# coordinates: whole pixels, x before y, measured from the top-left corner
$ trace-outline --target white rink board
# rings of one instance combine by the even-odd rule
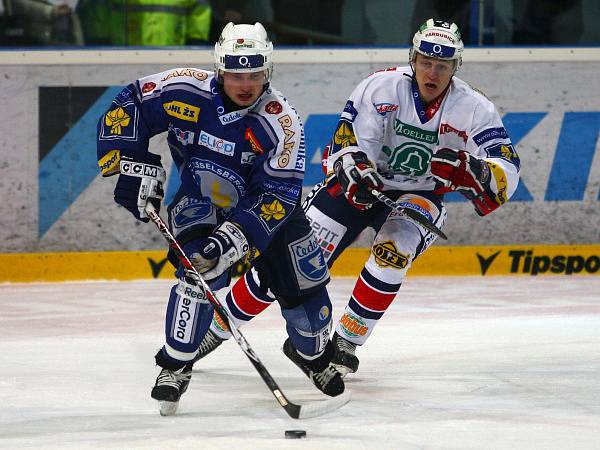
[[[408,279],[364,348],[357,350],[361,363],[358,373],[346,379],[354,399],[340,410],[318,419],[294,422],[277,404],[236,344],[230,341],[195,366],[191,383],[176,417],[161,418],[149,393],[158,372],[152,356],[162,344],[164,306],[171,283],[167,281],[7,284],[0,291],[0,358],[4,370],[0,387],[0,449],[157,449],[162,448],[309,449],[500,449],[589,450],[598,448],[600,424],[600,304],[600,278],[429,277]],[[283,356],[280,348],[285,337],[284,322],[275,304],[242,330],[251,344],[289,398],[313,400],[323,398],[297,368]],[[355,280],[337,278],[330,285],[334,319],[339,318]],[[283,439],[286,429],[305,429],[308,437],[300,442]]]
[[[532,197],[529,201],[511,202],[484,220],[479,218],[467,203],[449,203],[450,215],[446,231],[451,240],[437,245],[535,244],[588,244],[600,242],[598,197],[600,188],[600,158],[594,157],[582,172],[584,186],[579,199],[572,201],[550,201],[546,196],[566,114],[573,112],[600,113],[599,48],[584,48],[553,53],[539,49],[529,54],[533,62],[514,61],[527,58],[527,50],[510,53],[508,48],[495,53],[481,48],[471,62],[466,61],[458,75],[486,93],[497,105],[501,115],[509,113],[543,113],[544,117],[517,145],[522,163],[522,179]],[[0,229],[0,252],[102,251],[107,250],[143,250],[160,248],[162,244],[157,234],[134,223],[129,213],[113,204],[112,191],[116,179],[94,179],[40,238],[39,234],[38,151],[39,135],[38,87],[59,86],[114,86],[125,85],[138,77],[180,65],[196,54],[160,53],[161,64],[142,64],[149,53],[131,50],[132,64],[89,63],[93,55],[78,55],[89,59],[86,64],[76,64],[77,53],[62,52],[62,56],[52,55],[54,64],[42,53],[37,55],[46,65],[34,65],[35,55],[13,52],[10,61],[25,58],[24,65],[0,65],[0,98],[3,106],[0,112],[0,196],[11,200],[0,203],[0,215],[3,225]],[[352,63],[314,63],[317,59],[333,61],[337,50],[307,51],[307,63],[293,63],[294,58],[302,60],[303,55],[286,53],[275,69],[273,86],[285,93],[304,119],[310,115],[339,114],[349,93],[360,80],[373,71],[406,62],[407,49],[364,50],[357,49],[353,58],[345,50],[338,53]],[[156,137],[151,144],[151,150],[163,155],[163,161],[169,161],[164,137]],[[197,52],[200,68],[210,69],[210,51]],[[86,158],[93,152],[94,143],[87,142]],[[591,130],[591,138],[598,152],[597,134]],[[561,58],[568,62],[546,61],[547,57]],[[356,62],[357,55],[366,58],[367,62]],[[72,175],[67,172],[63,175],[66,184]],[[501,62],[484,62],[496,56]],[[106,57],[106,53],[96,55],[99,61]],[[576,155],[578,148],[565,150]]]

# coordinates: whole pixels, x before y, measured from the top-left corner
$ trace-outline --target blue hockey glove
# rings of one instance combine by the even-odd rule
[[[353,206],[361,210],[369,209],[376,200],[370,193],[371,189],[381,190],[383,187],[383,183],[377,172],[377,170],[364,152],[360,151],[357,152],[347,153],[338,158],[334,164],[334,171],[348,201]]]
[[[148,201],[152,201],[158,213],[160,209],[160,201],[164,195],[163,187],[162,183],[166,180],[166,173],[161,164],[160,160],[160,156],[149,153],[133,158],[126,156],[121,156],[120,167],[120,174],[114,192],[114,196],[115,202],[124,207],[133,214],[136,219],[145,222],[150,221],[145,212],[145,207]]]
[[[245,236],[239,226],[231,222],[226,221],[217,228],[210,236],[191,241],[183,245],[183,249],[198,272],[202,274],[207,281],[215,279],[224,273],[236,262],[243,258],[249,252],[249,245]]]
[[[477,213],[481,216],[487,215],[502,204],[502,196],[495,194],[491,186],[492,176],[490,168],[485,160],[475,157],[464,151],[457,151],[447,148],[443,148],[434,154],[431,161],[431,171],[435,178],[447,189],[459,192],[472,202]]]

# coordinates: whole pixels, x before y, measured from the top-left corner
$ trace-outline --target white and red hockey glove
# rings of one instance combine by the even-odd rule
[[[369,192],[373,189],[380,190],[383,188],[383,183],[373,163],[369,160],[364,152],[358,151],[359,152],[347,153],[338,158],[334,164],[334,171],[348,201],[353,206],[361,210],[369,209],[376,201],[375,197]]]
[[[448,190],[459,192],[472,202],[477,213],[481,216],[485,216],[500,206],[499,197],[493,190],[491,186],[491,180],[492,176],[490,168],[485,160],[475,157],[464,151],[457,151],[447,148],[443,148],[433,155],[431,163],[431,171],[435,178]]]

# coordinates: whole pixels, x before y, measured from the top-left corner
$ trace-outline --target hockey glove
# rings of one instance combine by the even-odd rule
[[[243,258],[249,252],[249,245],[245,236],[239,226],[231,222],[226,221],[217,228],[210,236],[191,241],[183,245],[183,249],[198,272],[204,275],[206,280],[212,280],[218,277],[224,273],[236,262]]]
[[[354,153],[346,153],[336,160],[334,164],[334,171],[347,199],[350,204],[358,209],[363,210],[369,209],[376,200],[370,193],[371,189],[382,190],[383,184],[373,164],[362,150]]]
[[[447,189],[459,192],[472,202],[477,213],[481,216],[487,215],[502,204],[497,200],[499,196],[494,193],[491,187],[491,170],[485,160],[475,157],[464,151],[460,151],[444,148],[433,155],[431,163],[431,171],[435,178]]]
[[[160,156],[149,153],[147,153],[142,156],[137,156],[135,160],[127,156],[122,156],[120,163],[120,174],[114,192],[114,196],[115,202],[124,207],[132,213],[136,219],[146,222],[150,221],[145,212],[145,207],[148,201],[152,201],[158,213],[160,206],[160,201],[164,195],[162,183],[166,180],[166,173],[161,164],[160,160]]]

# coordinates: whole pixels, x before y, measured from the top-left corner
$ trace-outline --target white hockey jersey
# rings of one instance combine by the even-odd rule
[[[520,161],[493,103],[483,95],[458,78],[453,77],[446,93],[437,104],[424,108],[409,66],[383,70],[370,75],[355,88],[346,104],[332,140],[326,162],[327,173],[332,174],[334,161],[346,152],[355,151],[357,145],[377,167],[383,176],[384,190],[429,191],[436,189],[436,182],[430,171],[431,156],[442,148],[466,151],[475,156],[487,160],[493,175],[491,187],[497,194],[500,205],[514,193],[519,179]]]

